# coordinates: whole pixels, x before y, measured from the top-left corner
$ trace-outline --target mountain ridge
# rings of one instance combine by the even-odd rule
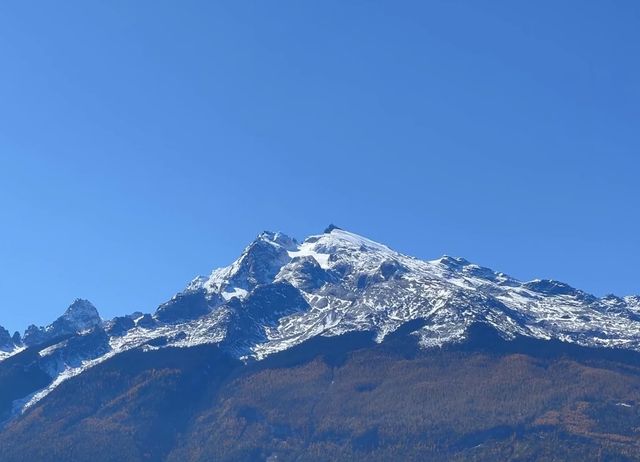
[[[76,300],[59,319],[44,328],[30,326],[20,344],[0,358],[0,362],[25,348],[48,342],[53,344],[38,353],[40,367],[51,377],[47,387],[30,392],[14,407],[19,411],[29,408],[66,380],[122,352],[137,348],[153,350],[170,346],[189,347],[204,344],[216,344],[233,356],[244,361],[259,360],[317,337],[333,337],[351,332],[372,332],[377,342],[414,320],[423,324],[410,333],[422,348],[434,348],[463,341],[471,326],[479,322],[489,324],[506,340],[522,336],[544,340],[554,339],[583,346],[640,350],[640,297],[594,296],[558,281],[539,279],[524,282],[457,257],[444,256],[436,260],[424,261],[396,252],[384,245],[332,225],[322,234],[310,236],[300,243],[283,233],[265,231],[246,247],[238,259],[230,265],[194,279],[182,291],[158,307],[153,315],[138,313],[103,321],[94,306],[86,300]],[[56,343],[56,337],[68,337]]]

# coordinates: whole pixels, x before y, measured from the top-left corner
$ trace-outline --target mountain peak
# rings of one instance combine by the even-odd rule
[[[288,250],[290,250],[296,247],[297,243],[296,239],[289,236],[281,232],[266,231],[266,230],[257,236],[256,240],[247,248],[249,248],[257,242],[267,242],[271,244],[279,245],[283,247]]]
[[[333,224],[331,224],[322,232],[325,234],[329,234],[334,230],[340,230],[342,229]]]
[[[469,261],[461,257],[453,257],[448,255],[444,255],[444,256],[437,260],[437,262],[449,267],[454,267],[458,268],[472,264]]]
[[[222,302],[231,298],[244,296],[249,291],[259,285],[272,282],[282,267],[290,260],[289,252],[297,250],[298,244],[296,240],[281,232],[263,231],[244,250],[238,259],[228,266],[214,270],[208,277],[200,276],[194,279],[186,288],[186,292],[196,292],[203,290],[209,295],[212,308]]]
[[[70,306],[66,310],[59,320],[64,320],[76,331],[85,330],[99,325],[102,321],[96,307],[89,301],[85,299],[76,298]]]
[[[79,333],[102,325],[102,320],[97,310],[93,304],[87,300],[78,298],[66,309],[64,313],[51,324],[45,327],[38,327],[31,325],[25,332],[23,340],[26,345],[35,345],[40,344],[52,339],[66,335]]]
[[[0,351],[9,351],[14,348],[13,340],[9,332],[2,326],[0,326]]]

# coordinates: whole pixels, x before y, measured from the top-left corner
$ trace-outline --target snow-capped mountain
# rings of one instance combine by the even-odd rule
[[[16,410],[33,404],[65,379],[130,348],[156,349],[168,346],[186,347],[213,342],[233,356],[246,360],[258,360],[318,336],[331,337],[354,331],[372,332],[378,342],[409,321],[422,320],[412,333],[423,348],[436,347],[463,340],[472,324],[484,323],[493,327],[506,339],[522,336],[571,342],[585,346],[625,348],[640,351],[640,297],[596,297],[557,281],[539,280],[524,282],[465,260],[446,256],[432,261],[424,261],[398,253],[385,246],[331,225],[323,234],[308,237],[301,243],[281,233],[264,232],[258,236],[230,266],[215,270],[208,276],[197,277],[152,315],[139,313],[102,322],[94,306],[79,299],[54,323],[44,328],[30,327],[24,335],[24,346],[51,344],[39,352],[41,367],[51,378],[50,384],[17,402]],[[0,345],[7,336],[0,329]]]
[[[406,322],[423,318],[428,323],[416,332],[423,346],[436,346],[463,339],[468,326],[476,322],[488,322],[507,338],[520,335],[546,339],[553,338],[589,346],[610,346],[639,349],[640,306],[638,297],[607,297],[600,299],[560,282],[548,280],[521,281],[471,263],[461,258],[443,257],[433,261],[423,261],[403,255],[368,239],[331,226],[324,234],[310,237],[300,244],[281,233],[262,233],[231,266],[213,271],[209,277],[198,277],[187,286],[186,290],[158,309],[154,318],[178,321],[171,328],[183,334],[176,343],[186,345],[214,339],[228,341],[241,317],[254,337],[237,355],[260,358],[299,343],[317,335],[330,336],[352,331],[373,331],[380,340]],[[289,303],[273,300],[285,289]]]
[[[67,309],[62,316],[57,319],[51,324],[45,327],[39,327],[32,325],[27,328],[23,337],[23,341],[26,346],[31,346],[41,344],[54,339],[67,335],[71,335],[92,329],[103,324],[96,308],[88,300],[76,299]]]

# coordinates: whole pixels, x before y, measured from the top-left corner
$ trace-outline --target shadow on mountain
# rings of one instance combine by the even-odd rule
[[[11,416],[12,406],[13,402],[26,397],[49,385],[52,381],[50,375],[45,372],[41,366],[42,359],[39,354],[42,350],[62,341],[67,340],[70,336],[68,335],[50,340],[40,345],[28,348],[1,362],[0,363],[0,423],[5,421]]]

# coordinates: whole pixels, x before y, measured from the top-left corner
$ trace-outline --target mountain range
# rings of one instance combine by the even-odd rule
[[[267,448],[263,442],[242,450],[223,439],[211,445],[217,449],[206,454],[185,435],[197,427],[197,438],[203,439],[202,421],[221,423],[212,411],[216,406],[199,404],[198,411],[185,416],[148,396],[137,404],[158,414],[142,421],[126,397],[153,383],[157,387],[175,373],[181,386],[218,396],[230,373],[251,378],[240,384],[255,394],[256,387],[283,387],[281,392],[297,396],[303,408],[315,400],[297,389],[303,383],[311,391],[319,382],[335,385],[340,369],[370,377],[339,398],[358,397],[378,389],[379,378],[396,368],[410,383],[416,372],[406,362],[422,361],[445,378],[460,373],[450,368],[455,364],[481,377],[486,370],[501,376],[520,370],[522,382],[503,380],[509,394],[529,380],[541,395],[567,392],[557,369],[561,357],[576,370],[564,378],[581,384],[589,369],[584,362],[601,361],[602,374],[629,374],[614,379],[635,391],[635,367],[640,352],[640,297],[610,295],[600,298],[558,281],[538,279],[526,282],[456,257],[445,256],[428,262],[404,255],[374,241],[331,225],[323,233],[297,241],[281,232],[263,232],[228,266],[198,277],[152,313],[138,312],[104,321],[89,300],[75,300],[62,316],[46,327],[29,326],[23,334],[12,335],[0,326],[0,435],[7,461],[30,456],[49,460],[16,435],[37,434],[43,438],[57,425],[46,418],[79,405],[72,400],[84,392],[96,403],[81,419],[96,419],[111,405],[137,422],[124,425],[130,429],[149,425],[144,437],[114,459],[80,450],[75,458],[58,448],[55,460],[206,460],[213,454],[222,460],[323,460],[323,455],[380,461],[399,456],[464,461],[478,444],[478,460],[490,460],[508,447],[504,439],[521,442],[523,458],[553,454],[550,443],[562,433],[547,433],[544,445],[525,430],[538,421],[538,427],[561,427],[576,452],[567,453],[592,455],[593,444],[601,448],[600,456],[622,460],[640,455],[635,427],[617,433],[593,430],[598,425],[580,423],[591,403],[582,395],[567,406],[535,408],[522,423],[462,429],[449,421],[450,431],[463,441],[425,439],[424,445],[401,438],[391,444],[391,432],[382,419],[379,424],[348,437],[306,426],[306,444],[287,453],[287,444]],[[302,438],[287,423],[278,438],[278,427],[266,424],[277,412],[254,405],[238,404],[235,418],[248,428],[253,425],[272,439]],[[633,412],[630,425],[640,419],[640,410],[624,391],[619,399],[593,391],[591,398],[610,407],[604,413]],[[86,390],[108,387],[109,375],[129,374],[116,401],[102,402],[110,391],[93,395]],[[310,382],[269,376],[268,370],[321,374]],[[466,375],[451,382],[465,385],[451,395],[462,401],[469,379]],[[178,430],[157,423],[168,418],[184,422]],[[496,393],[502,386],[486,378],[484,385]],[[406,384],[395,384],[387,393],[407,392]],[[166,431],[167,448],[155,440]],[[604,387],[612,377],[593,379]],[[153,377],[169,366],[168,377]],[[559,382],[558,389],[547,390],[550,382]],[[248,396],[228,395],[242,403]],[[467,402],[466,412],[480,412]],[[234,447],[227,454],[219,448],[225,445]],[[399,415],[415,419],[413,410]],[[362,408],[353,411],[353,419],[362,414]]]

